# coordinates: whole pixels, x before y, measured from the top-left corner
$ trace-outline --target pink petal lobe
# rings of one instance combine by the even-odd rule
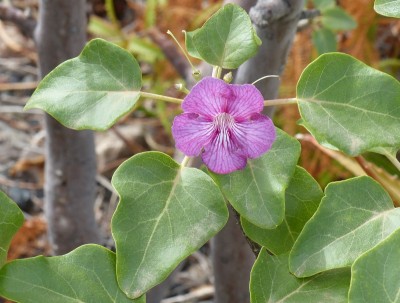
[[[274,125],[270,118],[261,114],[253,114],[250,119],[236,124],[232,131],[233,138],[242,149],[248,158],[256,158],[268,151],[271,147],[276,138],[276,133]]]
[[[233,93],[229,85],[222,80],[210,77],[205,77],[193,87],[191,91],[185,98],[182,104],[182,109],[186,112],[198,113],[199,114],[208,117],[212,117],[220,113],[225,112],[226,108],[226,104],[233,98]]]
[[[210,144],[205,147],[205,150],[202,156],[203,161],[210,170],[216,173],[221,174],[226,174],[238,170],[245,168],[247,161],[246,157],[239,148],[230,139],[226,139],[222,133],[219,133]]]
[[[184,113],[175,117],[172,127],[172,133],[176,143],[176,147],[183,152],[186,156],[198,156],[201,152],[203,147],[208,144],[213,139],[214,133],[212,122],[209,120],[196,114],[190,113]]]
[[[227,112],[233,116],[237,119],[247,119],[254,113],[259,113],[263,110],[264,104],[264,99],[262,95],[258,89],[254,85],[248,84],[242,85],[231,85],[231,88],[235,97],[231,99],[228,103],[227,108]]]

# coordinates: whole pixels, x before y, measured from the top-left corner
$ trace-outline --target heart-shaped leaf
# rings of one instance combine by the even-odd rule
[[[327,186],[325,195],[315,215],[307,222],[294,245],[290,255],[290,269],[297,277],[307,277],[326,270],[350,266],[361,254],[370,249],[390,235],[393,231],[400,227],[400,209],[395,209],[390,197],[378,183],[369,177],[358,177],[344,181],[331,183]]]
[[[79,303],[120,303],[127,302],[145,303],[145,298],[143,297],[137,300],[131,300],[119,289],[116,278],[115,271],[115,254],[108,250],[98,245],[84,245],[65,255],[54,257],[45,257],[41,256],[37,257],[12,261],[3,267],[0,271],[0,295],[17,302],[21,303],[44,302],[70,303],[74,302]]]
[[[375,247],[359,257],[354,263],[352,267],[352,277],[349,295],[349,303],[375,302],[386,303],[400,303],[400,281],[399,277],[400,259],[400,228],[385,240]]]
[[[262,246],[266,247],[270,251],[276,255],[282,254],[290,251],[295,241],[306,223],[315,212],[320,202],[323,195],[322,191],[319,185],[305,169],[297,167],[294,175],[290,182],[285,194],[285,217],[282,223],[275,229],[262,229],[242,218],[241,221],[243,228],[248,237]]]
[[[193,37],[200,29],[200,28],[190,32],[184,31],[185,37],[185,44],[187,52],[193,57],[200,59],[201,59],[201,55],[198,52],[195,46],[193,41]]]
[[[400,0],[375,0],[374,7],[375,11],[380,14],[389,17],[393,17],[400,18]]]
[[[344,269],[327,272],[308,278],[295,278],[288,270],[288,254],[277,256],[269,256],[264,247],[258,257],[251,272],[250,287],[251,299],[251,303],[264,303],[268,302],[291,303],[298,303],[302,302],[313,303],[334,303],[347,302],[347,298],[350,281],[350,269]]]
[[[21,211],[15,203],[4,193],[0,190],[0,268],[5,264],[9,247],[11,240],[14,235],[22,225],[24,220],[24,217]]]
[[[354,29],[357,25],[357,24],[351,16],[345,11],[339,7],[338,6],[334,6],[334,7],[328,9],[323,12],[321,19],[322,24],[328,29],[335,31],[342,30],[350,30]]]
[[[120,47],[101,39],[94,39],[88,43],[78,57],[64,62],[51,72],[42,80],[26,106],[25,109],[38,108],[44,110],[66,127],[79,130],[83,129],[104,130],[109,128],[122,116],[131,111],[140,96],[141,82],[141,72],[138,64],[132,55]]]
[[[297,85],[297,95],[300,113],[303,119],[302,123],[321,144],[334,149],[338,149],[352,156],[358,155],[364,152],[369,151],[377,147],[400,147],[400,82],[388,75],[370,67],[348,55],[336,53],[322,55],[305,69]]]
[[[245,169],[224,175],[213,174],[213,177],[226,197],[238,213],[248,221],[262,228],[275,228],[283,221],[284,215],[285,191],[289,184],[291,177],[293,176],[300,153],[300,145],[298,141],[281,130],[276,128],[277,133],[277,137],[270,150],[260,158],[249,160]]]
[[[335,52],[337,49],[337,44],[336,37],[335,33],[331,30],[326,28],[320,28],[322,29],[315,30],[312,35],[312,37],[313,43],[317,50],[318,54],[322,54],[330,52]]]
[[[183,168],[168,156],[158,152],[147,152],[136,155],[122,164],[115,173],[112,179],[112,184],[118,192],[121,199],[112,221],[112,232],[116,242],[117,254],[117,274],[119,285],[129,297],[137,298],[166,278],[181,261],[202,246],[224,226],[228,218],[228,213],[225,201],[217,186],[209,176],[200,170],[192,168]]]
[[[335,7],[336,3],[335,4],[335,0],[314,0],[312,1],[314,4],[315,8],[316,8],[321,11],[323,11],[330,8]]]
[[[186,44],[189,54],[196,58],[200,58],[210,64],[229,69],[234,69],[238,67],[247,60],[256,54],[261,42],[254,29],[247,13],[240,6],[232,4],[227,4],[219,10],[199,29],[193,32],[186,33]]]

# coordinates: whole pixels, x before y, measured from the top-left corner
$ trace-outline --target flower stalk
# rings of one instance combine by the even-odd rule
[[[264,107],[280,105],[293,104],[297,104],[297,99],[295,98],[289,98],[285,99],[279,99],[265,100],[264,103]]]
[[[182,169],[187,166],[188,166],[189,162],[191,158],[189,156],[185,156],[182,161],[181,164],[181,169]]]
[[[213,67],[212,76],[213,78],[217,78],[220,79],[221,77],[222,72],[222,68],[219,66],[215,66]]]
[[[182,99],[161,95],[145,92],[140,92],[140,96],[146,98],[151,98],[151,99],[163,101],[177,104],[181,104],[183,101],[183,99]]]

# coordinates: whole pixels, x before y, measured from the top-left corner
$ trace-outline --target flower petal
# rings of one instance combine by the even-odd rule
[[[256,158],[260,156],[270,149],[272,145],[276,138],[276,133],[274,125],[270,118],[261,114],[253,114],[249,120],[244,121],[240,123],[236,123],[234,128],[232,128],[232,139],[237,141],[237,145],[242,147],[242,149],[248,158]]]
[[[214,135],[214,131],[213,126],[211,121],[193,113],[183,113],[183,114],[176,116],[173,122],[172,129],[172,133],[176,143],[176,147],[183,152],[186,156],[198,156],[204,146],[208,144],[212,139]]]
[[[254,113],[259,113],[263,110],[264,104],[264,99],[261,93],[254,85],[248,84],[242,85],[231,85],[231,89],[235,97],[229,100],[227,107],[227,113],[228,113],[235,117],[236,120],[240,120],[247,119]]]
[[[205,147],[205,150],[202,156],[203,161],[210,170],[216,173],[221,174],[225,174],[230,173],[234,171],[242,169],[246,166],[247,162],[246,156],[244,155],[239,147],[221,132],[221,133],[217,135],[211,143]]]
[[[191,91],[185,98],[182,104],[183,111],[186,112],[196,113],[208,117],[212,117],[220,113],[225,112],[227,103],[234,98],[233,93],[229,85],[222,80],[210,77],[205,77],[193,87]]]

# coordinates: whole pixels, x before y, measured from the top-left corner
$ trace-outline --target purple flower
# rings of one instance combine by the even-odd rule
[[[184,113],[174,118],[172,133],[176,143],[176,147],[188,156],[197,156],[201,154],[203,161],[211,171],[221,174],[225,174],[245,168],[248,158],[257,158],[270,149],[276,137],[275,128],[272,122],[268,117],[261,114],[264,98],[255,86],[250,84],[240,85],[233,85],[216,78],[206,77],[196,84],[183,101],[182,106]]]

